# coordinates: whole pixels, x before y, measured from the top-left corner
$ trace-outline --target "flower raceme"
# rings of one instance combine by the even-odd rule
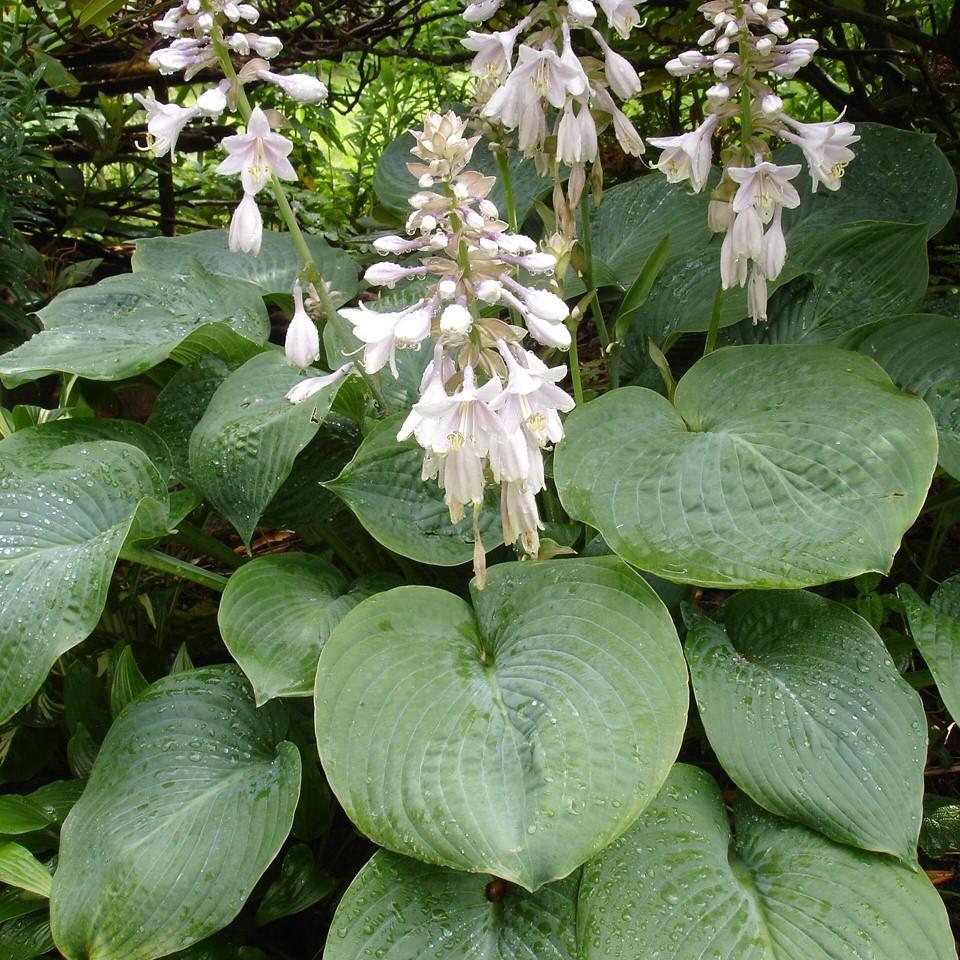
[[[482,576],[483,555],[477,521],[488,485],[499,484],[505,542],[519,542],[528,555],[538,554],[540,522],[535,495],[545,488],[543,452],[564,436],[559,414],[573,409],[573,400],[557,385],[567,372],[564,366],[550,368],[522,344],[527,336],[545,346],[562,349],[570,346],[567,305],[557,293],[531,278],[553,272],[557,260],[527,237],[511,232],[488,197],[496,180],[467,168],[479,138],[465,135],[466,123],[451,112],[444,115],[430,112],[421,131],[415,131],[414,161],[407,165],[421,188],[411,197],[406,236],[383,236],[373,243],[381,255],[420,255],[415,264],[385,260],[369,267],[364,278],[372,285],[390,287],[413,280],[426,286],[407,306],[387,311],[362,305],[339,310],[359,341],[363,371],[372,376],[387,368],[398,376],[398,353],[433,343],[433,357],[422,378],[419,396],[398,434],[398,439],[414,438],[424,451],[422,477],[440,485],[453,523],[462,520],[471,507],[478,546],[475,564]],[[312,393],[305,380],[287,396],[298,403]],[[296,365],[309,351],[297,352],[288,344],[288,358]],[[523,323],[520,327],[502,316],[510,308]]]
[[[779,277],[788,254],[782,226],[782,210],[797,207],[801,199],[791,181],[801,172],[800,164],[778,165],[772,162],[771,138],[793,143],[801,149],[814,193],[821,184],[829,190],[838,190],[846,165],[855,157],[850,145],[858,141],[853,124],[838,120],[805,124],[790,117],[770,84],[781,78],[791,78],[812,59],[818,46],[815,40],[803,38],[784,43],[789,30],[783,11],[760,2],[742,3],[713,0],[699,7],[709,26],[699,39],[700,47],[712,47],[714,52],[686,51],[667,63],[667,70],[676,77],[690,77],[701,72],[711,72],[714,82],[707,91],[707,117],[695,131],[674,137],[650,138],[650,143],[662,150],[657,166],[671,182],[688,181],[695,193],[707,186],[713,152],[713,137],[733,133],[732,141],[722,153],[726,161],[718,185],[712,190],[708,216],[709,228],[724,235],[721,251],[721,287],[747,286],[749,311],[755,323],[767,319],[767,282]]]

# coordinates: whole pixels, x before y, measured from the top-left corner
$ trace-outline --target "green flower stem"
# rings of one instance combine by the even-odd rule
[[[705,343],[703,354],[705,356],[715,349],[718,337],[720,317],[724,292],[722,286],[720,286],[715,297],[710,323]]]
[[[151,548],[127,545],[120,552],[121,558],[195,583],[218,592],[223,592],[228,581],[226,577],[203,569],[195,565]]]
[[[518,232],[517,214],[511,174],[507,154],[502,150],[497,150],[495,155],[501,181],[504,191],[509,225],[512,232]]]
[[[575,403],[581,407],[584,401],[578,354],[577,339],[577,331],[578,323],[574,320],[568,320],[567,325],[571,335],[571,342],[569,350],[570,370]]]
[[[590,191],[585,189],[581,201],[582,245],[584,256],[583,278],[588,292],[593,292],[590,307],[600,342],[605,363],[607,367],[610,386],[615,389],[619,384],[619,359],[612,344],[599,301],[599,295],[594,283],[592,241],[592,228],[590,214]]]

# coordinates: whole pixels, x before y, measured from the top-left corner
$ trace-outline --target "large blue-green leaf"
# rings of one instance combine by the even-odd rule
[[[801,823],[840,842],[914,861],[921,820],[926,731],[922,701],[895,669],[882,640],[865,620],[843,605],[803,591],[741,592],[723,604],[718,623],[687,607],[688,632],[685,647],[695,693],[706,732],[725,772],[758,804],[773,813]]]
[[[901,394],[874,362],[854,353],[820,345],[753,345],[718,349],[696,363],[678,383],[674,405],[654,391],[633,387],[617,389],[573,412],[566,422],[567,437],[557,448],[553,470],[561,500],[570,515],[597,528],[609,545],[628,562],[671,580],[714,586],[796,587],[888,569],[902,537],[919,513],[936,464],[936,431],[930,411],[920,399]]]
[[[51,903],[51,922],[57,947],[68,960],[152,960],[181,949],[221,929],[236,916],[290,831],[299,791],[300,757],[295,745],[285,741],[286,713],[272,705],[256,711],[250,690],[238,668],[232,665],[209,667],[170,676],[156,682],[127,707],[107,733],[83,796],[65,820]]]
[[[379,844],[425,861],[509,879],[530,890],[566,875],[621,833],[655,795],[679,749],[687,708],[686,673],[672,621],[656,594],[629,568],[614,558],[500,564],[489,570],[485,589],[471,588],[473,607],[457,596],[431,587],[403,587],[373,596],[348,613],[330,635],[320,656],[316,688],[317,744],[330,786],[355,824]]]
[[[957,957],[944,905],[926,875],[885,856],[837,844],[812,831],[765,813],[740,794],[734,802],[734,837],[717,784],[698,768],[678,764],[655,802],[626,834],[584,867],[578,903],[578,941],[584,960],[839,960],[947,960]]]

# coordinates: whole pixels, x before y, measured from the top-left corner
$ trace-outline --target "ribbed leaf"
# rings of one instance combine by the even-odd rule
[[[65,821],[51,904],[51,921],[57,946],[68,960],[150,960],[183,948],[219,930],[234,918],[289,833],[299,789],[300,761],[296,747],[282,740],[287,724],[282,710],[257,710],[241,672],[232,665],[203,668],[159,680],[126,709],[107,734],[85,792]]]
[[[317,746],[331,787],[357,827],[381,845],[426,861],[510,879],[531,890],[566,875],[619,834],[653,798],[678,751],[687,707],[686,674],[671,619],[655,593],[625,565],[612,558],[509,564],[491,567],[485,589],[472,588],[473,609],[459,597],[430,587],[403,587],[370,597],[348,614],[334,630],[321,653],[316,686]]]
[[[112,571],[124,541],[136,532],[162,533],[166,517],[166,486],[154,466],[140,450],[125,444],[103,441],[69,445],[41,456],[15,460],[0,457],[0,720],[10,717],[33,696],[57,658],[83,640],[93,630],[104,607]]]
[[[0,842],[0,883],[16,887],[44,897],[50,897],[52,878],[47,868],[36,859],[30,851],[20,844],[9,842]]]
[[[542,888],[533,895],[508,884],[493,902],[487,896],[489,878],[424,864],[381,849],[352,881],[337,909],[323,960],[426,960],[439,957],[454,960],[578,960],[575,939],[576,876]]]
[[[313,693],[320,650],[331,631],[344,615],[366,597],[379,590],[396,585],[396,580],[373,575],[362,577],[351,586],[338,570],[322,558],[303,553],[289,553],[257,558],[231,575],[218,612],[219,627],[227,647],[253,685],[258,705],[278,696],[309,696]]]
[[[935,466],[936,438],[933,420],[924,402],[898,393],[881,369],[864,357],[827,346],[737,346],[715,351],[697,362],[679,382],[674,405],[650,390],[629,387],[611,392],[574,412],[566,422],[567,437],[557,448],[554,470],[559,495],[570,516],[596,527],[615,551],[634,565],[672,580],[714,586],[794,587],[847,578],[869,570],[887,571],[902,536],[919,513]]]
[[[685,647],[695,693],[707,735],[726,773],[760,806],[845,843],[914,861],[921,820],[926,727],[921,699],[897,672],[881,639],[867,622],[843,605],[803,591],[742,592],[723,604],[719,624],[687,607],[688,634]]]
[[[30,799],[16,794],[0,795],[0,834],[9,836],[28,833],[42,829],[50,823],[50,819],[39,805]]]
[[[655,802],[625,835],[584,868],[578,904],[578,941],[585,960],[703,960],[906,960],[948,960],[957,956],[942,900],[923,872],[912,870],[891,858],[836,844],[816,833],[765,813],[741,795],[734,803],[735,838],[717,785],[704,771],[678,764]]]

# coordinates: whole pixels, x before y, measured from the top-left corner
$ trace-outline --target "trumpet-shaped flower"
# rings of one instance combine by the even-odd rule
[[[287,180],[296,180],[296,174],[287,157],[292,149],[292,143],[283,136],[272,132],[266,116],[259,107],[255,107],[250,114],[245,134],[225,137],[222,144],[229,156],[216,167],[216,172],[223,175],[240,174],[245,192],[254,195],[264,186],[271,175]]]
[[[429,336],[435,305],[427,301],[420,301],[416,304],[398,312],[377,312],[364,307],[340,309],[339,315],[353,324],[354,335],[363,343],[363,365],[367,373],[375,373],[388,364],[394,377],[398,376],[396,364],[396,349],[419,349],[420,344]]]
[[[849,145],[860,140],[859,136],[855,135],[853,123],[833,121],[818,123],[802,123],[785,116],[784,121],[793,129],[782,128],[779,132],[780,137],[798,145],[802,150],[812,181],[812,193],[822,183],[828,190],[838,190],[847,164],[855,157]]]
[[[176,144],[180,134],[187,123],[202,112],[199,106],[186,108],[175,104],[163,103],[134,93],[134,97],[144,107],[148,116],[147,128],[148,140],[147,147],[154,156],[161,157],[168,153],[175,159]]]
[[[738,214],[751,207],[756,210],[763,223],[768,223],[777,207],[795,208],[801,203],[797,190],[789,181],[796,177],[802,168],[799,164],[779,165],[763,161],[752,167],[729,167],[726,172],[732,180],[740,185],[732,201],[733,211]]]
[[[710,171],[712,159],[712,135],[719,122],[719,117],[713,113],[696,130],[678,136],[659,138],[649,138],[649,143],[663,150],[656,166],[665,174],[669,182],[680,182],[689,179],[695,193],[699,193],[706,184]]]
[[[287,392],[286,397],[292,403],[297,404],[301,403],[319,391],[344,379],[354,370],[353,362],[347,362],[336,370],[330,373],[317,377],[311,377],[300,381]]]

